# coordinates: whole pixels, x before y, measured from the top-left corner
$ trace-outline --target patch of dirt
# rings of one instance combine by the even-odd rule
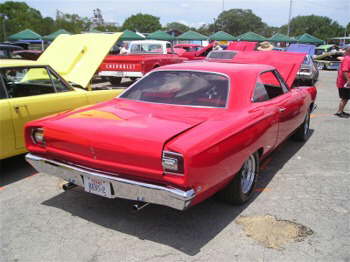
[[[264,246],[268,248],[283,249],[283,246],[290,242],[299,242],[304,240],[308,236],[313,234],[313,231],[309,228],[305,226],[291,221],[285,220],[280,220],[270,215],[266,215],[264,216],[243,216],[239,217],[236,221],[237,224],[242,225],[247,236],[252,238],[257,241]]]

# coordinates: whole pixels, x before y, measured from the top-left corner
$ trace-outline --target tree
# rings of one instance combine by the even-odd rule
[[[122,28],[114,25],[100,25],[94,28],[94,29],[98,30],[102,32],[118,32],[123,31],[120,29]]]
[[[298,16],[293,18],[290,23],[290,35],[295,36],[301,35],[305,33],[308,33],[321,39],[326,39],[330,38],[344,35],[344,28],[335,21],[334,21],[328,17],[322,16],[311,15],[307,16]],[[287,33],[287,25],[285,25],[280,28],[281,33]]]
[[[213,24],[205,24],[201,25],[198,29],[195,30],[198,32],[204,35],[207,35],[208,36],[220,30],[216,30],[215,27],[215,25]]]
[[[172,23],[168,23],[165,27],[166,30],[176,30],[182,32],[182,33],[187,31],[191,29],[186,25],[178,22],[170,22]]]
[[[161,29],[161,25],[159,21],[160,18],[147,14],[137,13],[139,14],[133,15],[131,16],[124,21],[122,28],[124,30],[129,29],[127,30],[132,30],[145,33],[151,33],[160,29]]]
[[[41,13],[37,10],[30,7],[24,2],[20,2],[8,1],[0,5],[0,13],[2,14],[1,23],[5,28],[6,36],[13,34],[26,29],[30,29],[35,31],[40,34],[43,34],[46,29],[44,31],[43,23],[43,19]],[[3,26],[1,26],[1,37],[2,39],[4,34],[3,30]]]
[[[90,27],[92,23],[89,18],[85,17],[80,17],[79,15],[75,14],[66,14],[59,11],[57,11],[55,24],[56,30],[59,29],[64,29],[72,33],[80,33],[83,31],[89,31]]]
[[[346,27],[346,32],[347,36],[350,36],[350,22],[349,22]]]
[[[221,13],[215,21],[215,31],[224,31],[231,34],[236,36],[245,33],[249,31],[253,31],[256,33],[263,34],[266,28],[266,24],[262,22],[262,19],[254,14],[251,9],[230,9]]]

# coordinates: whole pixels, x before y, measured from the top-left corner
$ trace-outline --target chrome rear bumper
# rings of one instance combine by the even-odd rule
[[[26,160],[39,172],[59,177],[78,186],[84,187],[84,181],[87,177],[100,179],[109,183],[111,187],[111,198],[122,198],[132,200],[152,203],[166,206],[174,208],[174,209],[183,210],[190,206],[192,200],[195,196],[195,192],[193,189],[185,191],[171,187],[162,186],[121,178],[117,176],[113,176],[99,172],[99,171],[72,165],[52,160],[47,159],[28,153],[26,156]]]

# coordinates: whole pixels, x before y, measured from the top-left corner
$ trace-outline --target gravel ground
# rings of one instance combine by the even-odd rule
[[[112,200],[89,194],[78,188],[65,192],[60,188],[61,181],[56,178],[36,173],[20,156],[3,161],[1,173],[0,204],[0,235],[1,246],[0,261],[180,261],[350,261],[350,123],[350,119],[341,119],[334,116],[338,102],[337,91],[335,87],[336,72],[322,71],[318,84],[318,109],[313,113],[311,121],[312,135],[306,143],[286,142],[262,164],[262,171],[255,198],[245,206],[235,207],[210,199],[201,204],[183,212],[160,206],[151,205],[136,213],[132,212],[130,200]],[[313,234],[287,243],[281,248],[275,249],[264,246],[251,235],[246,233],[242,225],[235,223],[243,217],[262,217],[273,217],[307,227],[312,230]]]

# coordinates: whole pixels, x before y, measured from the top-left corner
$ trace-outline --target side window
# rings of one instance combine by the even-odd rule
[[[258,77],[254,92],[253,97],[253,102],[261,102],[269,100],[269,97],[267,92],[265,86],[260,78],[261,77]]]
[[[9,98],[25,97],[52,93],[56,93],[49,74],[45,67],[31,68],[21,67],[19,68],[5,68],[1,70],[6,90]]]
[[[283,84],[283,87],[279,80],[276,76],[272,71],[268,71],[270,72],[265,72],[260,75],[260,79],[265,88],[269,98],[271,99],[281,95],[287,92],[288,90]]]
[[[57,92],[66,92],[74,90],[72,88],[65,85],[65,83],[52,72],[51,71],[50,69],[49,72],[49,73],[52,81]]]
[[[7,96],[2,80],[0,76],[0,99],[6,99],[7,97]]]

